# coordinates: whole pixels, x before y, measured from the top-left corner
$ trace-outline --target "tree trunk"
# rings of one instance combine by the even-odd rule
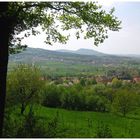
[[[8,8],[8,3],[4,2],[0,2],[0,137],[2,137],[3,124],[4,118],[5,101],[6,93],[6,81],[7,73],[8,57],[8,47],[9,37],[8,20],[6,18],[6,14],[5,14]]]
[[[23,115],[26,107],[25,107],[24,103],[22,103],[21,108],[21,115]]]

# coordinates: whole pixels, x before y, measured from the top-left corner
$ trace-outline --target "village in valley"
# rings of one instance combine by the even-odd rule
[[[99,84],[99,83],[107,85],[112,85],[113,81],[120,82],[120,83],[126,85],[124,84],[131,83],[133,84],[138,83],[136,84],[140,83],[140,76],[135,76],[130,79],[115,77],[116,76],[112,77],[103,76],[97,75],[99,76],[90,76],[86,77],[88,76],[82,77],[65,77],[49,78],[45,77],[47,76],[42,76],[40,79],[43,81],[51,81],[50,84],[54,84],[54,83],[58,85],[69,86],[71,86],[75,84],[79,84],[82,80],[84,83],[85,84],[89,84],[89,83],[94,85],[95,84]]]

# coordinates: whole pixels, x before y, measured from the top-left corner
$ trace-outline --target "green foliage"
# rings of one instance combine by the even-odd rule
[[[24,116],[23,116],[16,112],[15,111],[17,108],[17,106],[15,106],[11,107],[13,106],[6,108],[5,112],[4,123],[3,133],[3,137],[8,138],[12,138],[16,137],[18,129],[20,129],[21,126],[22,128],[22,123],[24,119]]]
[[[100,84],[96,84],[94,87],[94,92],[98,95],[103,95],[105,89],[105,85],[101,83],[102,84],[98,83]]]
[[[136,62],[132,62],[132,60],[128,63],[132,63],[131,64],[130,68],[129,66],[125,66],[127,64],[128,65],[127,62],[125,62],[123,61],[124,64],[120,67],[121,66],[117,67],[113,67],[107,71],[107,76],[116,77],[117,77],[121,79],[133,79],[131,78],[135,75],[137,75],[136,69],[133,69],[132,65],[135,65]]]
[[[19,126],[20,126],[15,118],[12,118],[11,113],[10,115],[11,111],[7,111],[7,108],[5,112],[4,124],[3,133],[3,137],[10,138],[11,137],[15,137],[16,133],[17,130]]]
[[[126,90],[119,90],[117,93],[113,103],[113,106],[116,111],[119,112],[125,117],[127,113],[131,112],[136,107],[135,104],[136,101],[134,97],[135,95],[135,94],[130,92]]]
[[[75,110],[85,110],[86,106],[85,105],[85,94],[80,91],[78,84],[77,86],[67,87],[67,89],[65,88],[66,89],[62,91],[61,98],[61,107],[63,108]],[[82,88],[81,85],[80,87]]]
[[[103,95],[108,101],[112,103],[114,100],[116,92],[115,91],[113,88],[106,87],[105,91],[104,89],[104,94]]]
[[[43,101],[43,105],[51,107],[60,107],[61,105],[61,89],[59,88],[55,85],[50,85],[46,87],[44,93],[45,95],[43,96],[45,96]]]
[[[62,107],[66,108],[67,109],[74,109],[72,110],[76,109],[78,104],[77,103],[78,99],[79,101],[79,97],[75,88],[71,87],[67,89],[69,90],[67,92],[63,94],[62,101]]]
[[[97,130],[100,125],[101,127],[101,122],[103,122],[103,126],[107,125],[107,127],[111,130],[111,134],[113,138],[123,138],[121,137],[130,138],[136,138],[140,137],[139,131],[140,127],[140,123],[139,119],[140,109],[136,110],[137,115],[135,114],[135,110],[133,113],[129,113],[125,118],[114,114],[112,113],[105,113],[86,111],[73,111],[57,108],[50,108],[36,105],[33,113],[32,118],[36,120],[31,138],[47,138],[45,137],[54,138],[95,138],[97,135]],[[8,136],[6,134],[5,137],[7,137],[13,138],[17,137],[16,133],[19,128],[23,130],[25,130],[25,125],[26,119],[29,114],[29,110],[25,112],[25,116],[23,116],[18,113],[20,108],[16,105],[15,109],[11,109],[9,113],[11,113],[11,119],[17,121],[12,121],[12,123],[8,123],[9,121],[8,119],[6,124],[9,124],[9,129],[7,129],[7,132]],[[21,135],[24,135],[22,134],[25,131],[21,131]],[[29,105],[27,109],[31,109]],[[103,132],[106,131],[105,128]],[[30,135],[31,136],[30,134],[26,134],[29,136]],[[30,121],[33,122],[35,121]],[[33,123],[28,123],[31,124]],[[32,125],[27,125],[30,126]]]
[[[8,93],[7,100],[7,106],[9,103],[9,106],[17,104],[21,104],[21,113],[23,113],[27,105],[33,103],[38,102],[39,104],[41,97],[41,95],[43,87],[43,81],[40,80],[41,76],[40,71],[37,67],[33,66],[25,65],[20,65],[13,70],[15,71],[10,72],[8,76],[7,85],[7,95]]]
[[[103,97],[101,97],[97,95],[90,95],[92,96],[87,96],[86,100],[87,110],[94,111],[104,112],[109,111],[108,108],[108,103],[107,99],[106,99]]]
[[[97,130],[96,135],[95,137],[98,138],[112,138],[112,132],[109,126],[110,125],[105,124],[102,122],[98,123],[98,124],[96,132]]]
[[[121,80],[116,79],[118,78],[113,78],[112,83],[112,87],[117,88],[121,87],[122,83]]]
[[[80,80],[80,84],[83,86],[87,85],[86,84],[85,79],[81,78]]]
[[[61,107],[66,109],[75,110],[87,110],[94,111],[105,112],[110,111],[110,101],[103,94],[99,94],[98,95],[99,89],[98,92],[93,91],[95,90],[91,88],[90,90],[86,87],[81,86],[81,84],[76,84],[78,85],[72,85],[74,86],[67,87],[52,85],[47,86],[46,91],[44,95],[44,99],[43,104],[44,106],[53,107]],[[102,88],[100,89],[99,87],[100,91]]]
[[[22,125],[18,130],[16,136],[16,137],[21,138],[32,138],[45,137],[46,135],[46,128],[45,130],[44,126],[34,114],[33,110],[32,109],[32,105],[30,108],[29,114],[28,112],[27,117],[26,115]]]
[[[17,45],[13,47],[9,47],[9,54],[15,54],[19,53],[23,51],[27,48],[27,45],[25,45],[17,44]]]
[[[112,113],[104,113],[89,111],[73,111],[57,108],[48,108],[41,106],[39,110],[36,112],[41,119],[48,120],[51,122],[57,116],[56,113],[59,112],[57,126],[56,130],[55,128],[57,135],[54,137],[59,138],[86,138],[93,138],[96,136],[97,128],[99,125],[101,121],[102,121],[104,125],[106,125],[111,129],[111,133],[113,138],[121,138],[121,134],[124,134],[124,137],[128,138],[132,138],[133,137],[130,135],[125,133],[125,128],[129,130],[131,126],[129,125],[131,121],[133,122],[133,126],[132,127],[134,135],[133,136],[135,138],[140,136],[139,131],[140,127],[139,114],[136,118],[136,115],[128,114],[128,117],[123,117],[116,115]],[[90,126],[89,128],[88,121],[89,119],[90,121]],[[140,113],[140,111],[138,108],[137,113]],[[47,122],[45,127],[47,128],[48,124]],[[61,131],[61,128],[63,128],[63,131]]]
[[[95,85],[96,83],[97,85],[97,82],[94,78],[91,82],[91,84]]]
[[[92,96],[87,96],[86,100],[87,110],[96,111],[97,111],[97,103],[99,98],[100,97],[96,96],[90,95]]]
[[[59,112],[57,112],[55,116],[48,122],[47,128],[47,132],[46,137],[51,138],[55,138],[57,135],[58,127],[59,123],[58,125],[59,121]]]
[[[33,135],[33,130],[35,127],[36,120],[33,113],[32,109],[31,108],[27,116],[26,117],[22,127],[18,130],[17,135],[17,137],[32,137]]]
[[[46,33],[46,43],[52,45],[52,42],[57,42],[66,43],[69,37],[69,35],[63,34],[61,30],[65,30],[76,29],[76,37],[79,38],[81,33],[85,34],[84,38],[94,38],[94,45],[98,45],[98,44],[103,42],[108,36],[107,35],[108,30],[117,31],[121,28],[120,26],[121,22],[113,15],[113,11],[111,8],[110,12],[106,12],[106,11],[101,9],[103,8],[95,2],[10,2],[12,3],[8,3],[8,10],[4,11],[0,15],[1,18],[6,18],[10,19],[10,28],[11,30],[10,35],[15,37],[13,38],[11,37],[9,41],[12,45],[13,44],[18,40],[19,44],[20,43],[22,38],[29,36],[32,34],[32,35],[36,35],[40,33],[35,27],[41,25],[42,30]],[[23,37],[21,38],[14,36],[15,35],[16,35],[25,30],[27,30]],[[59,23],[56,21],[58,21],[62,24],[57,24]]]

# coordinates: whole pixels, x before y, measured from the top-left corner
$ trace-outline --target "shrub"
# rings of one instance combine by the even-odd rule
[[[26,115],[22,125],[18,130],[16,136],[16,137],[25,138],[34,138],[32,137],[37,138],[42,137],[46,137],[46,130],[43,123],[41,123],[41,121],[35,116],[33,111],[31,106],[30,109],[30,110],[27,116]]]
[[[63,94],[61,98],[62,107],[67,109],[78,110],[84,110],[85,108],[85,94],[84,94],[80,91],[76,88],[78,87],[70,87],[66,89],[68,90],[64,93]]]
[[[112,132],[109,126],[110,125],[105,124],[102,122],[98,123],[98,125],[96,131],[96,136],[94,137],[99,138],[112,138]]]
[[[16,132],[17,134],[18,128],[22,127],[21,126],[22,118],[21,119],[20,115],[18,119],[13,116],[12,116],[11,112],[12,111],[6,108],[4,120],[3,136],[5,138],[11,138],[16,137]]]
[[[95,111],[104,112],[109,111],[108,105],[109,107],[108,103],[109,103],[107,99],[103,97],[101,97],[97,95],[89,95],[91,96],[87,96],[86,99],[86,104],[87,108],[86,109],[91,111]]]
[[[60,88],[55,85],[48,85],[50,86],[46,87],[45,91],[45,95],[43,103],[44,106],[53,107],[60,107],[61,105],[61,91],[58,89]]]
[[[117,93],[113,103],[113,107],[114,111],[121,113],[124,117],[125,117],[127,113],[131,112],[135,107],[136,105],[136,101],[134,97],[135,96],[134,94],[129,92],[130,91],[124,90],[119,90]]]

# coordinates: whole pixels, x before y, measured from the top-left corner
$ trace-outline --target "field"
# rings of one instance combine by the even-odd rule
[[[106,124],[111,131],[112,135],[112,137],[117,138],[133,138],[131,137],[139,138],[140,136],[139,129],[140,131],[140,110],[138,110],[127,115],[127,117],[124,117],[110,113],[105,113],[86,111],[71,111],[63,109],[50,108],[41,106],[35,106],[35,115],[36,115],[38,119],[39,117],[43,123],[44,127],[47,128],[48,126],[48,122],[52,122],[55,117],[57,117],[57,125],[55,129],[57,133],[54,137],[57,138],[61,137],[64,138],[90,138],[96,137],[97,131],[99,130],[97,130],[99,126],[104,127]],[[16,107],[16,111],[12,114],[12,117],[18,120],[19,111]],[[25,116],[28,111],[29,113],[29,107],[26,111]]]

